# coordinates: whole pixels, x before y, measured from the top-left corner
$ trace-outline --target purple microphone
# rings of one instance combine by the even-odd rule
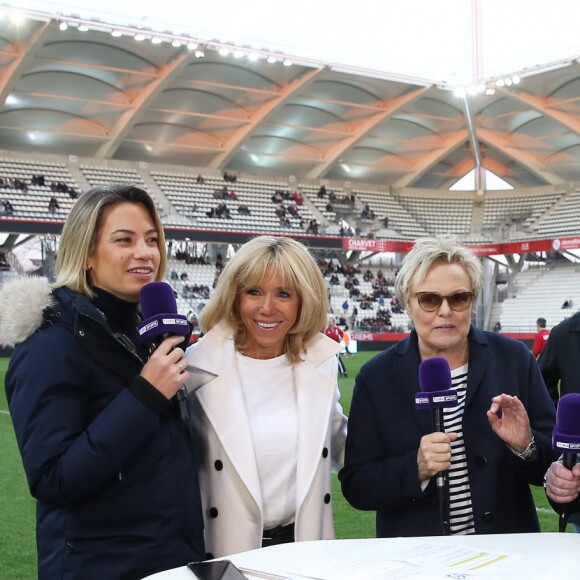
[[[553,450],[563,454],[563,463],[565,467],[571,470],[575,464],[577,459],[577,454],[580,453],[580,393],[571,393],[561,397],[558,403],[556,417],[556,424],[553,431],[552,440]]]
[[[431,409],[433,429],[434,432],[444,432],[443,408],[458,406],[458,399],[457,392],[451,388],[452,383],[449,362],[443,357],[434,357],[423,360],[419,367],[419,380],[421,391],[415,395],[416,409]],[[446,495],[446,478],[444,472],[439,472],[435,478],[443,530],[446,535],[448,523],[444,508]]]
[[[159,281],[147,284],[141,288],[140,295],[141,310],[143,321],[138,327],[141,342],[157,342],[171,335],[187,336],[190,331],[186,316],[177,313],[177,305],[173,289],[168,283]]]
[[[452,407],[457,406],[458,402],[457,392],[451,388],[451,376],[449,364],[447,360],[441,357],[433,357],[422,361],[419,368],[419,381],[422,392],[415,394],[415,403],[417,409],[426,409],[439,410],[445,407]],[[442,424],[440,427],[434,430],[443,432]]]

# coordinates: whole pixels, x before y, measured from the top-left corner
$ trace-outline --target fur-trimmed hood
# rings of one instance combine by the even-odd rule
[[[46,309],[55,305],[56,300],[52,293],[52,288],[47,278],[41,277],[28,276],[17,278],[6,283],[0,290],[0,339],[5,346],[12,347],[23,342],[31,336],[43,325],[44,319],[43,314]]]

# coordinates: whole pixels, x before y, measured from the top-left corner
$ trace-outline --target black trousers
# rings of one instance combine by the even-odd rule
[[[296,524],[292,523],[287,525],[281,525],[271,529],[263,531],[262,543],[262,547],[267,547],[280,544],[291,543],[295,541],[294,533]]]

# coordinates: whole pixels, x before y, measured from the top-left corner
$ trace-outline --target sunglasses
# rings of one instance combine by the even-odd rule
[[[446,300],[450,308],[454,311],[459,312],[467,310],[471,306],[474,296],[473,292],[465,291],[458,292],[445,296],[443,296],[438,293],[425,291],[426,292],[419,292],[411,293],[417,300],[420,308],[424,311],[429,312],[435,312],[440,308],[444,300]]]

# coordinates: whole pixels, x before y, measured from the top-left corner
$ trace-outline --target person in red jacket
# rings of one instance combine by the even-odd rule
[[[329,319],[328,326],[325,331],[325,334],[330,338],[334,340],[339,343],[342,341],[344,334],[342,330],[336,325],[334,319]],[[337,356],[338,359],[339,371],[340,376],[347,377],[347,372],[343,362],[341,358],[339,353]]]
[[[537,332],[534,339],[532,350],[534,356],[537,357],[541,354],[544,349],[550,333],[546,328],[546,318],[541,317],[537,319]]]

